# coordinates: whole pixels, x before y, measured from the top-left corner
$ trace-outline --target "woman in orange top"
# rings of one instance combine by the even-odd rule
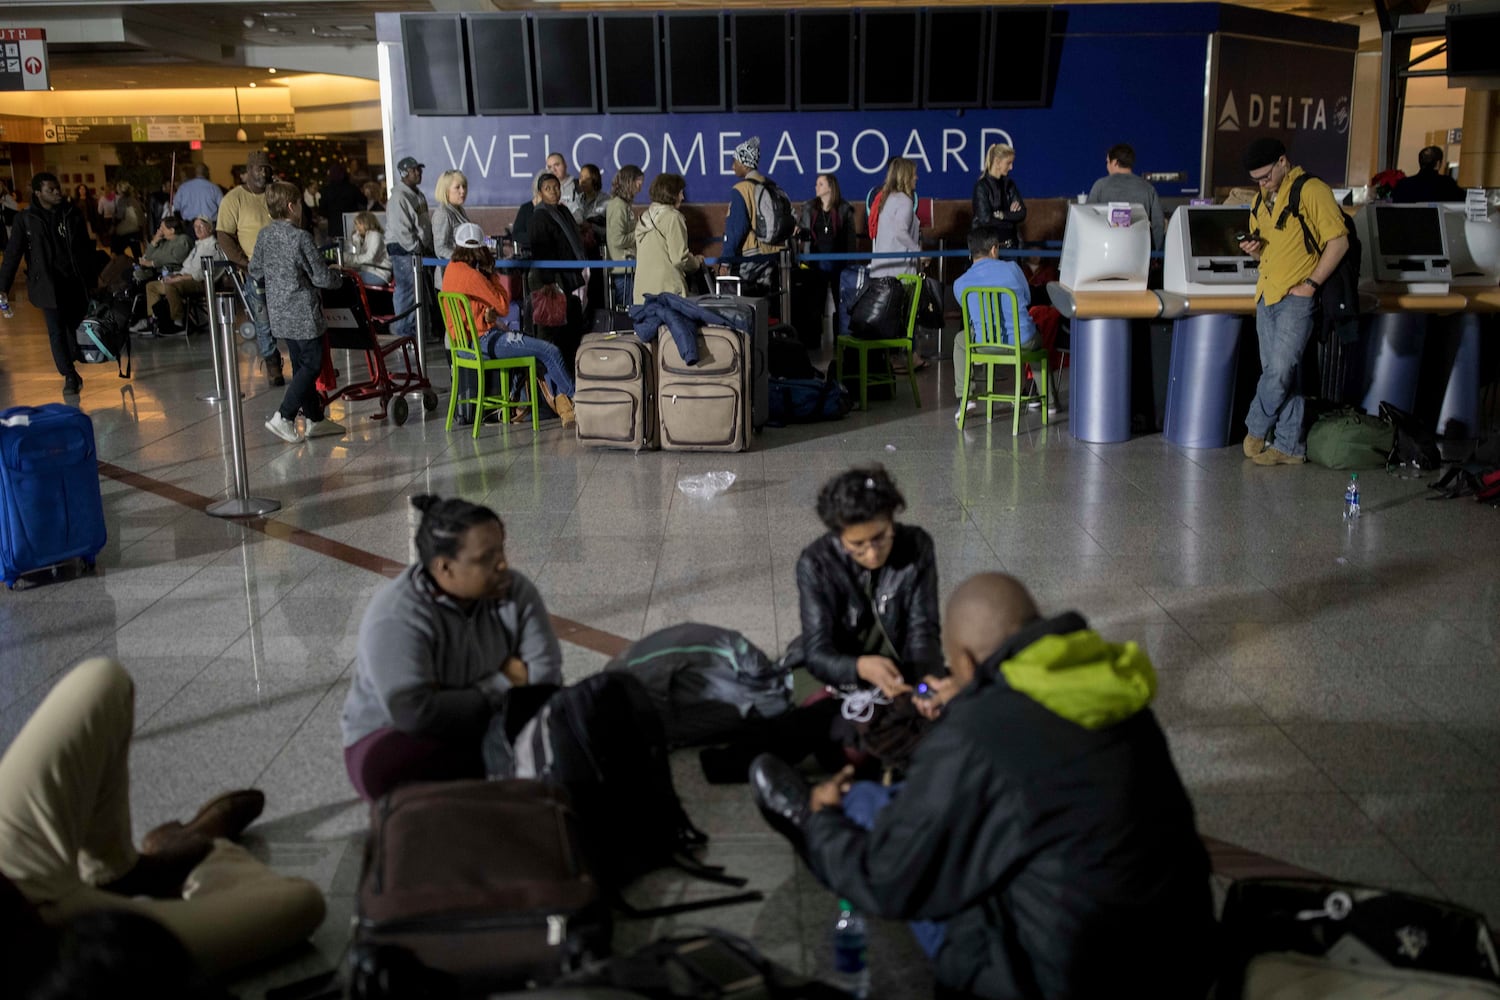
[[[541,388],[545,400],[561,419],[563,427],[572,426],[575,418],[572,397],[575,390],[559,349],[553,343],[503,328],[511,305],[508,292],[495,274],[493,253],[485,244],[482,229],[475,223],[464,223],[455,230],[455,247],[444,274],[443,291],[467,295],[473,308],[475,329],[479,331],[480,349],[488,359],[535,356],[541,364]]]

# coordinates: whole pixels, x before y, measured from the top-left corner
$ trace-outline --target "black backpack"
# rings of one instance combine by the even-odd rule
[[[1326,341],[1329,333],[1335,333],[1344,343],[1353,343],[1358,337],[1359,303],[1359,284],[1362,250],[1353,219],[1340,209],[1348,240],[1348,249],[1333,272],[1323,284],[1318,294],[1322,317],[1320,340]],[[1321,255],[1323,247],[1318,245],[1300,210],[1301,192],[1307,181],[1318,178],[1305,172],[1294,181],[1275,223],[1276,230],[1283,230],[1289,217],[1295,218],[1301,227],[1305,246],[1309,253]],[[1263,202],[1263,194],[1257,194],[1252,210],[1252,219],[1258,215]]]
[[[105,292],[91,299],[86,315],[75,334],[79,360],[91,364],[115,362],[119,378],[130,378],[132,369],[130,328],[133,302],[131,294],[117,295]]]
[[[666,733],[643,683],[625,671],[604,671],[556,691],[521,733],[514,746],[517,776],[534,778],[561,786],[568,792],[583,836],[591,870],[621,908],[635,916],[658,916],[762,899],[761,893],[752,892],[645,910],[631,907],[619,895],[624,886],[643,874],[672,865],[702,879],[739,887],[747,881],[696,861],[690,854],[704,845],[708,837],[692,825],[675,791],[667,757]]]

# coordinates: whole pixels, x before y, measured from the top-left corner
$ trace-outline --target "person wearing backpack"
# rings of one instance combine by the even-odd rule
[[[722,251],[725,257],[765,257],[767,260],[720,266],[720,274],[736,274],[742,278],[742,294],[770,296],[779,288],[776,256],[790,241],[797,225],[790,200],[782,190],[757,169],[760,156],[760,139],[754,136],[737,145],[734,151],[733,171],[738,179],[729,202]]]
[[[1289,163],[1283,143],[1272,137],[1258,137],[1248,146],[1242,163],[1261,191],[1252,207],[1249,235],[1239,248],[1260,261],[1256,293],[1256,325],[1263,371],[1246,417],[1247,434],[1243,443],[1244,454],[1259,466],[1298,465],[1307,462],[1303,426],[1304,400],[1298,391],[1298,366],[1318,315],[1318,295],[1333,276],[1350,245],[1346,219],[1327,184]]]

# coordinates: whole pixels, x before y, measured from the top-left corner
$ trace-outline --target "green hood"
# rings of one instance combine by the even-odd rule
[[[999,672],[1014,690],[1023,693],[1057,715],[1092,731],[1116,724],[1143,710],[1151,701],[1156,689],[1156,673],[1145,652],[1135,642],[1107,643],[1093,630],[1082,630],[1044,636],[1026,646],[999,665]]]

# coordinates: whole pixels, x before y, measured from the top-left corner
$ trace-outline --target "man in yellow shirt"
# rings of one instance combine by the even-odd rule
[[[264,194],[271,177],[269,154],[261,149],[248,152],[243,183],[224,196],[220,204],[216,225],[217,240],[224,256],[239,269],[244,279],[246,305],[256,332],[258,352],[264,361],[267,377],[272,387],[285,385],[282,359],[271,330],[263,287],[248,278],[247,271],[259,232],[271,223]]]
[[[1285,209],[1292,186],[1305,172],[1289,163],[1283,143],[1273,137],[1254,139],[1244,155],[1243,165],[1261,192],[1252,213],[1250,237],[1239,246],[1260,262],[1256,293],[1257,302],[1256,323],[1263,372],[1246,418],[1247,435],[1243,443],[1244,454],[1258,465],[1297,465],[1307,461],[1303,429],[1304,401],[1298,390],[1298,367],[1317,316],[1317,296],[1323,284],[1333,274],[1349,245],[1343,215],[1326,183],[1310,176],[1300,190],[1298,212],[1318,249],[1310,249],[1298,219]]]

